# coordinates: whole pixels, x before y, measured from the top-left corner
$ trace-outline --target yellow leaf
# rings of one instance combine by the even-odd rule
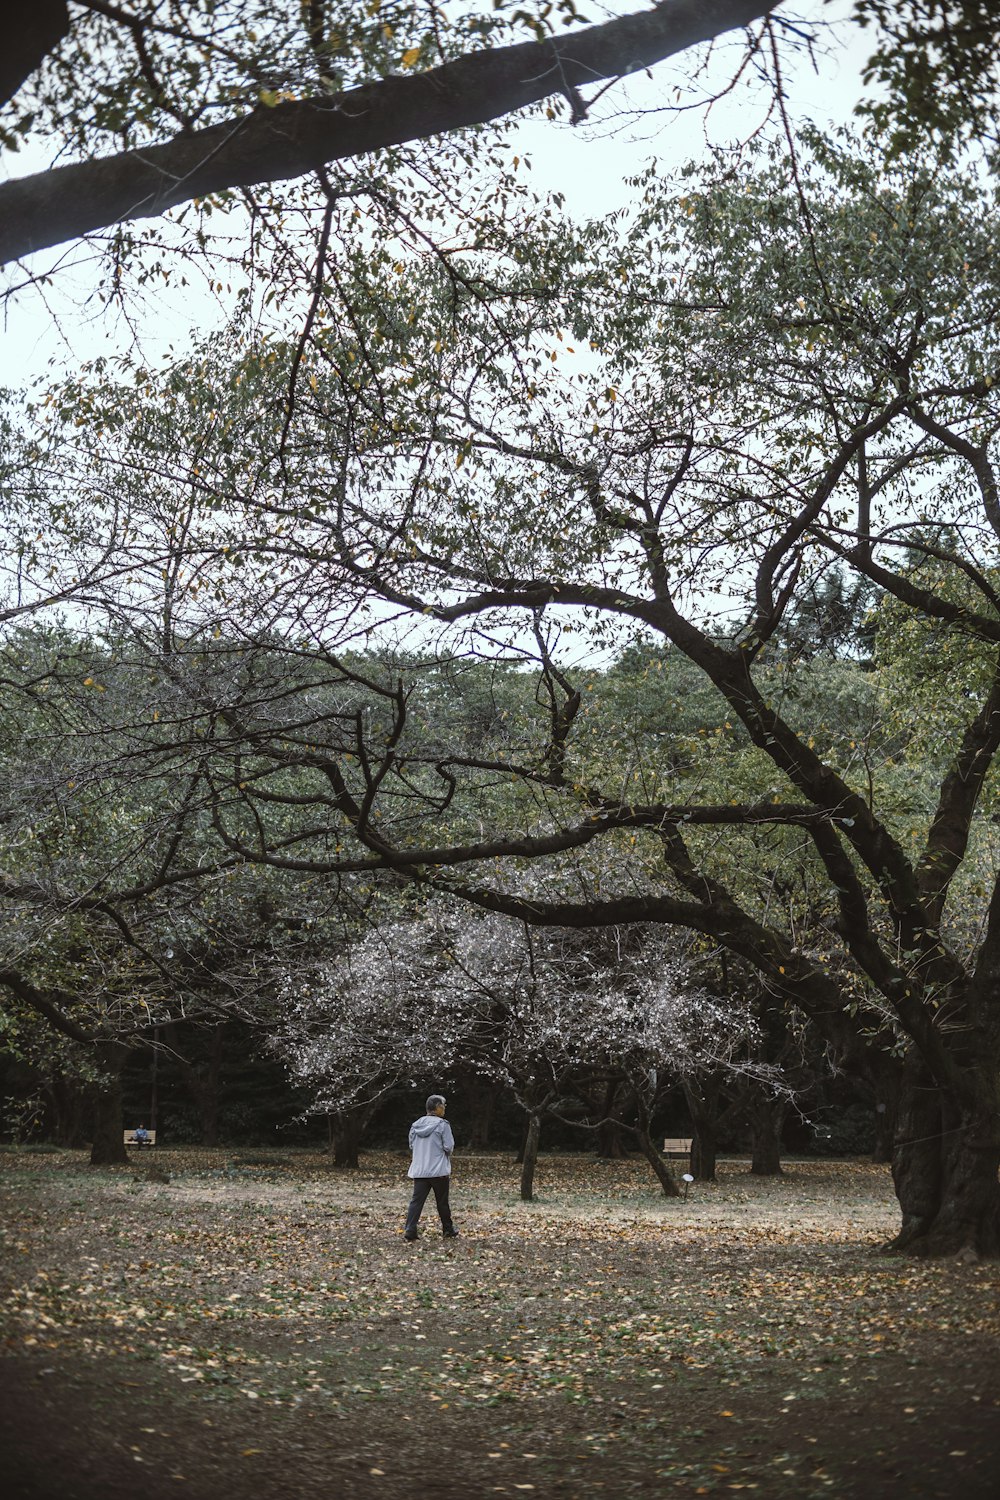
[[[408,68],[414,66],[420,56],[421,50],[420,46],[415,46],[406,50],[402,56],[401,61],[403,67]]]

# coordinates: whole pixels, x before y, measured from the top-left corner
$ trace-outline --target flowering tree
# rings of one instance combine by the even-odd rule
[[[423,918],[375,927],[332,964],[286,982],[287,1011],[276,1043],[295,1078],[316,1088],[315,1109],[334,1113],[370,1105],[389,1090],[439,1078],[459,1067],[510,1088],[528,1118],[521,1195],[530,1199],[543,1117],[579,1109],[589,1082],[614,1078],[625,1084],[635,1113],[634,1123],[620,1122],[633,1132],[667,1194],[677,1194],[676,1183],[651,1137],[652,1118],[667,1086],[727,1072],[781,1088],[777,1073],[753,1060],[758,1027],[752,1014],[691,985],[677,948],[655,933],[587,943],[574,933],[531,930],[522,923],[460,907],[436,906]]]
[[[293,1078],[316,1089],[314,1111],[332,1113],[373,1105],[394,1088],[409,1087],[418,1079],[440,1079],[468,1054],[472,1018],[463,1016],[440,981],[442,969],[448,962],[448,938],[436,913],[422,919],[387,921],[343,948],[336,958],[283,975],[281,1020],[272,1045],[286,1060]]]

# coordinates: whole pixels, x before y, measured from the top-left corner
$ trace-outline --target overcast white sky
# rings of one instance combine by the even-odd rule
[[[593,109],[591,121],[579,127],[538,119],[519,126],[515,148],[529,155],[538,187],[563,191],[570,210],[586,217],[611,212],[627,200],[626,180],[652,156],[671,169],[700,154],[707,143],[724,147],[746,138],[763,121],[771,95],[750,72],[730,94],[707,109],[697,106],[731,78],[743,45],[739,36],[715,44],[708,66],[698,75],[704,49],[613,87]],[[100,355],[127,349],[134,333],[118,318],[109,316],[97,300],[83,265],[42,296],[29,290],[9,304],[2,334],[0,385],[19,388]],[[796,120],[811,118],[821,125],[848,121],[861,92],[860,70],[871,49],[872,35],[847,22],[852,0],[802,0],[797,10],[781,10],[789,23],[798,18],[823,22],[825,38],[817,72],[804,54],[787,71],[788,112]],[[166,299],[161,292],[143,311],[139,325],[144,355],[153,362],[186,345],[189,328],[219,320],[218,305],[190,290]],[[25,152],[2,163],[11,175],[20,175],[36,165]],[[32,269],[47,270],[59,257],[50,251]],[[615,0],[613,10],[634,10],[636,0]],[[679,101],[685,108],[679,115],[671,106]]]
[[[695,76],[707,49],[680,57],[614,86],[592,112],[593,122],[577,127],[537,120],[524,123],[519,133],[531,155],[538,182],[565,192],[571,208],[589,217],[618,208],[629,198],[624,180],[653,155],[671,170],[700,155],[707,145],[725,147],[746,139],[765,118],[773,97],[769,87],[750,69],[734,90],[707,108],[704,103],[733,77],[743,49],[742,35],[736,34],[716,42],[703,75]],[[853,0],[802,0],[798,6],[777,13],[791,23],[800,19],[821,24],[822,51],[817,57],[818,71],[805,52],[795,60],[786,47],[788,114],[796,121],[811,119],[821,126],[849,121],[862,91],[861,70],[872,49],[872,35],[849,21]],[[680,114],[670,107],[679,102],[684,107]],[[614,9],[635,8],[618,3]]]

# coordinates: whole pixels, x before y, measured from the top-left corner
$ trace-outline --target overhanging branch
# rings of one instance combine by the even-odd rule
[[[15,970],[0,970],[0,984],[7,989],[20,1000],[45,1017],[56,1030],[82,1045],[92,1045],[98,1038],[86,1030],[59,1004],[39,990]],[[71,1003],[67,997],[64,1002],[67,1007]]]
[[[147,148],[49,170],[0,186],[0,260],[5,263],[119,222],[157,216],[196,197],[299,177],[334,161],[488,122],[553,96],[635,72],[728,31],[746,26],[777,8],[756,0],[666,0],[651,10],[632,14],[558,38],[472,52],[423,73],[379,79],[333,97],[281,103]]]

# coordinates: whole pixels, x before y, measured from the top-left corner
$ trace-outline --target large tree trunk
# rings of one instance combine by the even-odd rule
[[[364,1122],[359,1111],[340,1111],[331,1117],[331,1131],[333,1158],[333,1163],[336,1168],[345,1170],[358,1168],[360,1141]]]
[[[96,1061],[103,1077],[94,1094],[94,1124],[90,1161],[91,1165],[113,1165],[126,1164],[128,1159],[123,1137],[123,1119],[121,1075],[129,1050],[120,1044],[106,1043],[96,1047]]]
[[[622,1133],[622,1127],[619,1121],[612,1119],[605,1119],[600,1122],[596,1134],[596,1156],[603,1160],[622,1160],[626,1158],[627,1152]]]
[[[1000,1258],[1000,1100],[995,1104],[989,1096],[1000,1088],[996,1080],[987,1080],[983,1104],[978,1109],[962,1108],[934,1087],[928,1078],[910,1075],[900,1100],[892,1174],[902,1214],[901,1230],[886,1249],[929,1257],[962,1253],[982,1258]]]
[[[690,1163],[690,1171],[695,1179],[701,1181],[716,1181],[716,1171],[719,1106],[717,1085],[709,1080],[697,1087],[691,1081],[683,1083],[683,1092],[693,1126],[693,1136]]]
[[[699,1181],[716,1181],[717,1143],[714,1132],[707,1122],[695,1121],[692,1144],[690,1169],[694,1178]]]
[[[341,1169],[358,1169],[360,1162],[360,1144],[367,1129],[378,1112],[381,1101],[377,1099],[333,1114],[328,1116],[331,1149],[334,1167]]]
[[[756,1102],[750,1110],[751,1146],[752,1157],[750,1170],[752,1174],[765,1176],[782,1175],[781,1158],[781,1134],[785,1113],[784,1102],[768,1098]]]
[[[0,59],[0,102],[7,103],[27,79],[39,68],[46,57],[69,31],[69,15],[66,0],[34,0],[31,6],[10,6],[4,18],[2,55]]]
[[[360,157],[407,141],[434,137],[511,114],[554,95],[568,96],[577,110],[576,90],[647,67],[733,29],[746,27],[772,10],[774,0],[673,0],[563,34],[504,46],[478,47],[434,67],[365,80],[331,98],[287,99],[271,108],[247,111],[223,121],[180,131],[170,140],[37,173],[0,187],[0,253],[4,264],[124,220],[163,214],[169,207],[225,190],[302,176],[336,160]],[[46,50],[50,25],[58,37],[57,7],[45,0],[29,27],[24,19],[33,8],[19,5],[8,28],[14,34],[27,25],[29,45],[12,46],[12,37],[4,36],[5,57],[0,79],[11,92]]]
[[[522,1201],[533,1201],[533,1185],[540,1140],[541,1116],[536,1110],[529,1115],[527,1130],[523,1149],[520,1194]]]

